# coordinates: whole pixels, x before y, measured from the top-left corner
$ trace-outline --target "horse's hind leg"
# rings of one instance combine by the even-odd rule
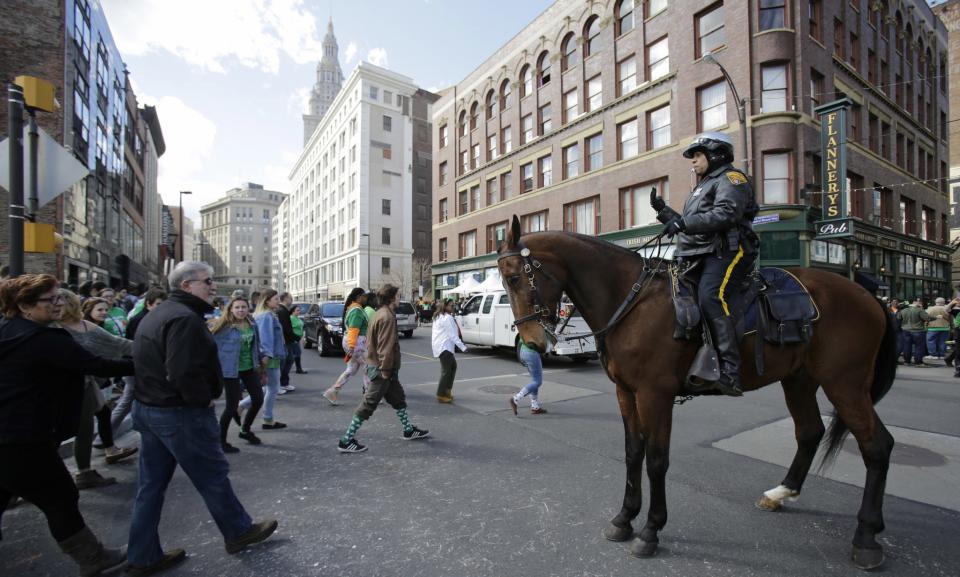
[[[798,498],[803,484],[815,457],[820,442],[824,434],[825,430],[820,414],[816,396],[818,385],[807,375],[784,378],[782,385],[787,405],[795,424],[795,436],[797,444],[797,450],[787,474],[780,485],[765,492],[756,504],[759,509],[770,511],[780,510],[784,500],[794,501]]]
[[[658,534],[667,522],[667,507],[665,490],[666,476],[669,465],[669,451],[672,422],[673,397],[659,397],[643,399],[639,404],[641,408],[641,420],[647,432],[646,455],[645,459],[650,486],[650,502],[647,521],[640,533],[639,538],[631,547],[631,554],[640,557],[648,557],[655,554],[659,543]]]
[[[642,467],[644,459],[644,440],[640,428],[634,393],[617,383],[616,391],[625,431],[625,448],[626,480],[622,507],[619,513],[611,520],[611,524],[603,530],[603,536],[607,539],[613,541],[625,541],[631,538],[633,534],[632,521],[639,513],[642,506]]]

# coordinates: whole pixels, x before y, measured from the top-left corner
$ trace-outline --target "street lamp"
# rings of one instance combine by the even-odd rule
[[[747,131],[745,113],[746,100],[740,98],[736,88],[732,79],[725,68],[720,64],[710,51],[703,55],[702,60],[708,63],[716,65],[721,71],[732,93],[737,104],[737,111],[740,124],[741,140],[743,151],[743,170],[748,177],[750,173],[750,158],[748,154],[747,137]]]
[[[180,245],[179,249],[180,255],[180,260],[184,261],[185,236],[185,232],[183,228],[184,221],[183,206],[183,201],[182,199],[183,195],[191,195],[193,191],[179,191],[179,209],[180,213],[179,218],[179,241]]]
[[[370,258],[371,260],[370,251],[371,237],[369,233],[361,233],[360,237],[367,237],[367,274],[368,272],[367,280],[368,290],[372,292],[373,288],[371,282],[371,269]]]

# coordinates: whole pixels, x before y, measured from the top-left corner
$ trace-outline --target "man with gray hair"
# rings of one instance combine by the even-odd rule
[[[163,553],[160,543],[158,529],[165,492],[178,463],[203,498],[225,540],[227,553],[235,553],[270,536],[278,526],[275,519],[254,524],[235,495],[228,477],[229,465],[222,451],[213,400],[222,394],[223,380],[216,344],[204,321],[204,315],[210,312],[216,289],[211,266],[201,262],[180,262],[169,276],[171,292],[168,298],[143,319],[137,332],[133,349],[136,378],[133,411],[134,428],[141,433],[138,489],[130,528],[128,552],[128,575],[150,575],[174,565],[186,558],[182,548]]]
[[[946,344],[951,326],[951,317],[946,307],[946,302],[944,298],[939,297],[935,299],[935,305],[927,308],[926,312],[930,319],[926,327],[926,338],[928,355],[942,360],[946,355]]]

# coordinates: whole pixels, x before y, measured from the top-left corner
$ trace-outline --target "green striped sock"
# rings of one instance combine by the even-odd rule
[[[352,440],[355,436],[363,421],[360,417],[355,415],[352,419],[350,425],[349,425],[345,434],[341,439],[345,444]]]
[[[406,408],[395,410],[400,420],[404,430],[406,432],[413,430],[413,426],[410,424]]]

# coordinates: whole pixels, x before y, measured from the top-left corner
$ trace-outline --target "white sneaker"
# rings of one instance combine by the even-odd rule
[[[289,384],[285,387],[281,387],[284,388],[288,391],[291,392],[296,390],[296,388],[292,383],[290,384]]]
[[[288,390],[286,388],[282,387],[280,387],[277,394],[279,396],[287,394]]]
[[[331,405],[339,405],[338,398],[338,392],[336,388],[330,386],[322,395],[328,400]]]

